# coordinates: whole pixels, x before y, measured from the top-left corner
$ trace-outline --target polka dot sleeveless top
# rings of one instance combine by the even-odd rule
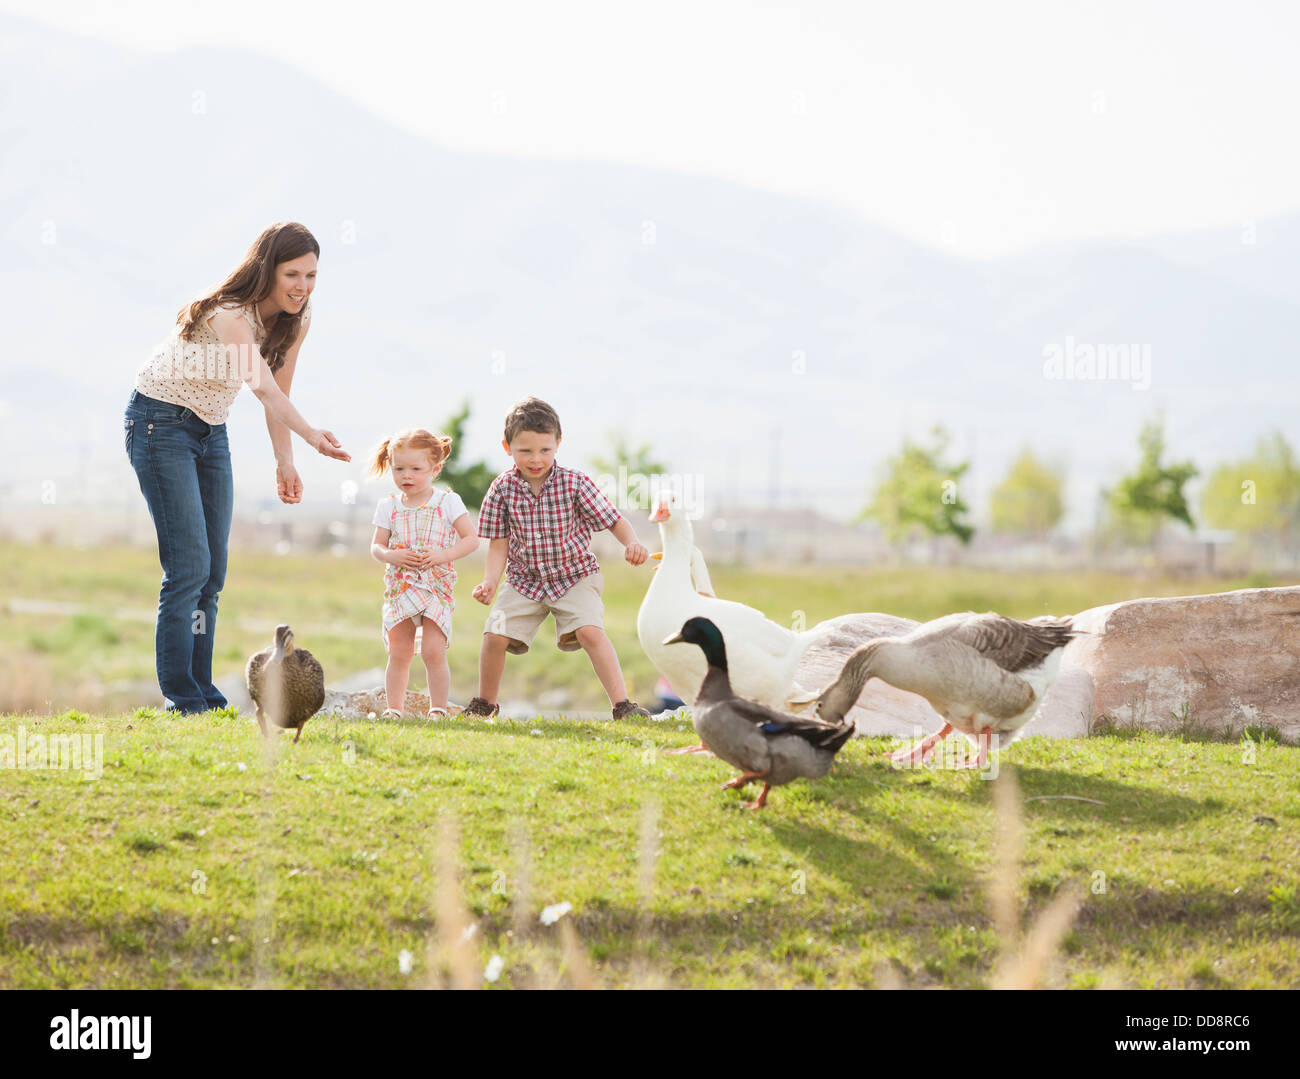
[[[191,341],[181,339],[179,324],[154,348],[150,357],[137,371],[136,390],[145,396],[189,408],[209,425],[225,424],[231,406],[244,382],[240,375],[237,356],[228,353],[210,324],[216,309],[196,326]],[[252,329],[255,341],[260,347],[266,336],[266,330],[253,303],[241,308],[235,304],[224,304],[222,309],[239,311]],[[306,328],[311,319],[310,299],[301,317],[302,330]]]

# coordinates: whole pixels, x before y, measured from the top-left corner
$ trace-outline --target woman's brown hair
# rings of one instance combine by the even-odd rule
[[[276,266],[309,253],[320,256],[319,244],[304,226],[295,222],[272,224],[254,241],[241,264],[213,291],[182,308],[177,317],[182,339],[190,341],[196,328],[219,305],[235,303],[244,306],[265,299],[274,290]],[[287,350],[297,338],[302,315],[301,311],[295,314],[281,312],[268,329],[266,337],[259,348],[273,373],[283,365]]]
[[[434,467],[447,459],[453,442],[450,437],[434,435],[426,429],[415,428],[404,430],[389,438],[385,439],[375,448],[366,472],[371,475],[382,476],[390,467],[394,452],[399,449],[424,450],[430,454]]]

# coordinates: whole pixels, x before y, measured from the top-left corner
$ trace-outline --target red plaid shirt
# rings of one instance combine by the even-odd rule
[[[553,464],[538,494],[534,494],[531,485],[516,466],[494,479],[479,510],[477,533],[482,539],[509,537],[506,578],[521,595],[538,602],[558,599],[581,579],[599,571],[599,563],[590,550],[591,531],[612,528],[622,516],[586,474]]]

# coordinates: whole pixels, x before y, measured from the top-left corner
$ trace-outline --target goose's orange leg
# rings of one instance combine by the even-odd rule
[[[751,803],[742,803],[742,808],[749,810],[756,810],[764,807],[766,798],[770,788],[770,784],[764,783],[762,790],[756,800]]]
[[[992,726],[985,726],[977,735],[977,753],[974,761],[966,761],[956,767],[960,769],[982,769],[987,765],[992,733]]]
[[[927,737],[913,749],[898,751],[890,755],[891,762],[899,766],[910,765],[918,762],[924,763],[933,752],[936,745],[951,734],[954,728],[950,723],[945,722],[943,728],[938,732]]]
[[[701,741],[698,745],[685,747],[680,747],[664,751],[665,755],[691,754],[698,753],[713,755],[706,745]]]

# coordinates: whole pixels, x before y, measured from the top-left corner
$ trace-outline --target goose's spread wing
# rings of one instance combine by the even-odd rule
[[[952,630],[952,638],[970,647],[1005,671],[1015,672],[1040,665],[1052,652],[1068,643],[1075,634],[1068,619],[1033,623],[1023,622],[993,613],[966,618]]]

